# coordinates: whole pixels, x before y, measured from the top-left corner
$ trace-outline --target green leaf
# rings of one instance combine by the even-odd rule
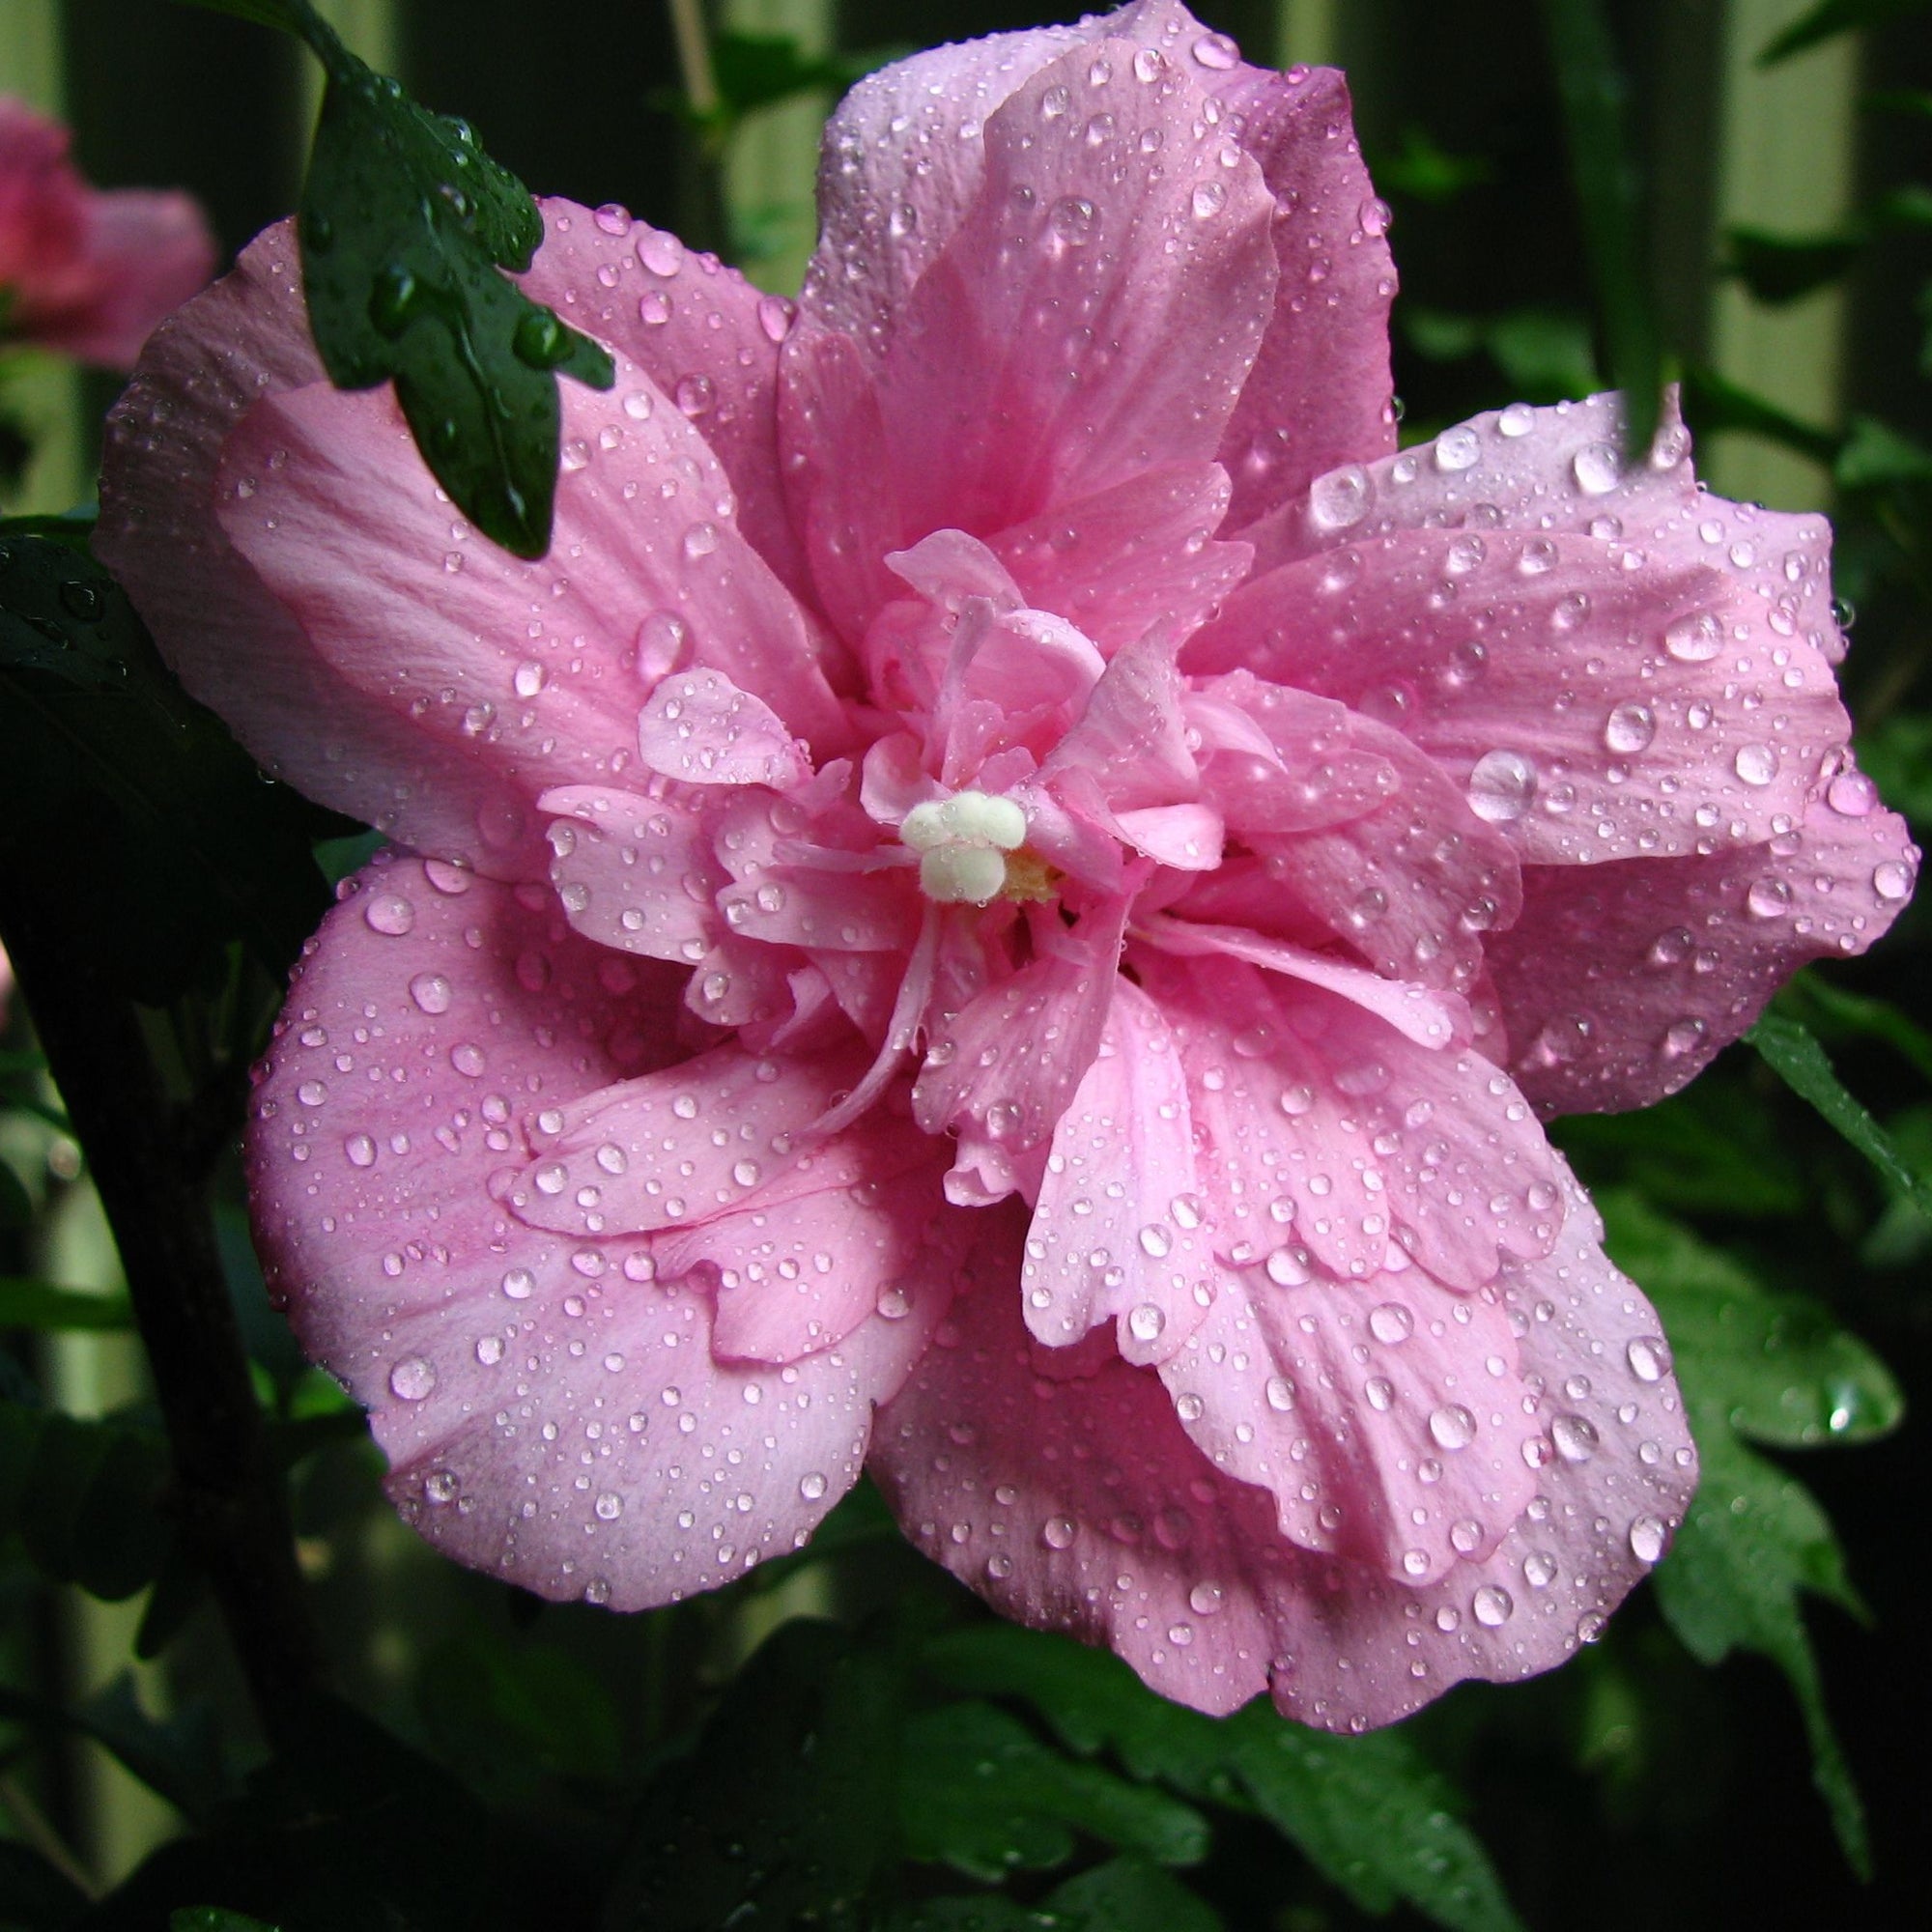
[[[73,1583],[103,1601],[119,1601],[133,1594],[157,1575],[172,1535],[158,1505],[170,1471],[166,1449],[158,1432],[109,1421],[81,1421],[61,1413],[0,1402],[0,1534],[17,1528],[30,1559],[52,1580]]]
[[[1686,370],[1681,386],[1686,413],[1700,435],[1720,430],[1733,430],[1759,436],[1828,469],[1834,463],[1842,440],[1834,434],[1804,422],[1765,398],[1745,388],[1708,367],[1693,367]]]
[[[0,544],[0,867],[9,872],[15,901],[110,967],[120,990],[149,1005],[163,1005],[224,972],[225,948],[236,939],[279,979],[327,906],[327,892],[308,853],[314,810],[285,787],[268,783],[213,715],[188,699],[160,662],[124,592],[99,565],[48,538],[21,538]]]
[[[109,1751],[130,1774],[192,1820],[204,1818],[229,1794],[230,1782],[222,1761],[211,1713],[206,1706],[190,1706],[160,1721],[151,1718],[141,1707],[131,1674],[125,1671],[83,1704],[70,1709],[45,1698],[0,1684],[0,1719],[50,1732],[87,1736]]]
[[[1441,205],[1494,178],[1494,164],[1486,157],[1453,154],[1441,148],[1424,127],[1411,123],[1404,126],[1399,148],[1375,156],[1373,176],[1383,191],[1398,194],[1428,205]]]
[[[899,1691],[892,1664],[833,1625],[802,1620],[782,1625],[737,1676],[689,1761],[667,1766],[644,1796],[640,1842],[617,1882],[604,1922],[610,1932],[706,1932],[737,1923],[859,1928],[870,1922],[870,1901],[895,1859]]]
[[[50,1332],[103,1331],[128,1330],[133,1325],[132,1308],[126,1296],[65,1289],[46,1282],[15,1277],[0,1277],[0,1328],[19,1327]]]
[[[1797,300],[1844,276],[1864,245],[1866,237],[1856,233],[1815,236],[1791,236],[1748,226],[1736,226],[1725,231],[1726,255],[1721,272],[1743,283],[1758,301],[1776,306]]]
[[[1892,1431],[1903,1417],[1904,1400],[1891,1373],[1865,1345],[1841,1327],[1823,1304],[1804,1294],[1768,1292],[1741,1262],[1658,1211],[1634,1191],[1610,1190],[1596,1198],[1606,1227],[1606,1252],[1650,1295],[1664,1322],[1678,1377],[1693,1418],[1708,1414],[1732,1432],[1769,1445],[1791,1447],[1869,1440]]]
[[[1836,1037],[1862,1037],[1882,1041],[1906,1059],[1926,1079],[1932,1082],[1932,1034],[1886,1001],[1848,991],[1808,970],[1796,976],[1776,997],[1776,1009]]]
[[[613,1781],[620,1772],[620,1740],[616,1718],[605,1688],[584,1665],[563,1651],[536,1643],[519,1644],[477,1634],[445,1640],[429,1653],[416,1687],[417,1704],[431,1749],[480,1796],[493,1803],[526,1804],[541,1778],[569,1776]]]
[[[1648,455],[1660,417],[1663,384],[1663,353],[1651,296],[1639,178],[1626,128],[1628,89],[1601,0],[1544,0],[1544,11],[1564,117],[1566,140],[1611,380],[1623,396],[1625,461],[1641,462]]]
[[[1840,1083],[1822,1046],[1804,1026],[1776,1012],[1765,1012],[1745,1037],[1778,1076],[1804,1099],[1897,1190],[1926,1213],[1932,1213],[1932,1182],[1919,1175],[1900,1156],[1891,1140],[1864,1107]]]
[[[8,1232],[26,1229],[34,1219],[34,1204],[25,1186],[7,1162],[0,1158],[0,1231]],[[0,1321],[0,1326],[8,1325],[4,1321]]]
[[[1932,828],[1932,714],[1895,710],[1861,734],[1858,742],[1859,764],[1878,784],[1885,799],[1918,828]]]
[[[1860,1606],[1845,1576],[1842,1554],[1824,1512],[1804,1487],[1738,1443],[1717,1417],[1706,1414],[1696,1428],[1702,1460],[1701,1486],[1668,1556],[1654,1575],[1659,1605],[1675,1634],[1701,1662],[1713,1665],[1738,1647],[1768,1657],[1786,1677],[1798,1700],[1812,1754],[1813,1780],[1827,1805],[1846,1859],[1862,1878],[1870,1876],[1870,1858],[1862,1806],[1827,1712],[1817,1666],[1800,1608],[1800,1592],[1809,1589],[1859,1614]]]
[[[1065,1744],[1083,1756],[1110,1748],[1135,1778],[1159,1778],[1193,1798],[1226,1800],[1235,1794],[1219,1722],[1152,1692],[1120,1658],[1062,1635],[991,1621],[951,1632],[930,1641],[921,1652],[922,1668],[938,1683],[968,1695],[1017,1697],[1034,1706]]]
[[[277,1927],[260,1919],[222,1907],[198,1906],[176,1910],[169,1918],[169,1932],[279,1932]],[[200,4],[208,4],[208,0],[200,0]]]
[[[1923,9],[1927,0],[1821,0],[1819,4],[1781,30],[1757,55],[1757,66],[1770,67],[1839,34],[1884,24]]]
[[[614,382],[614,362],[606,350],[529,298],[498,270],[525,270],[542,238],[541,218],[524,185],[483,152],[467,124],[420,108],[394,80],[375,75],[302,0],[213,0],[213,5],[299,35],[322,62],[327,78],[300,207],[298,232],[310,325],[326,370],[335,386],[355,390],[390,380],[423,459],[461,511],[492,539],[522,557],[539,557],[549,549],[560,438],[559,373],[603,389]]]
[[[1899,431],[1867,415],[1854,416],[1834,465],[1834,479],[1840,488],[1848,491],[1924,483],[1932,479],[1932,450]]]
[[[1223,1919],[1205,1901],[1164,1870],[1138,1859],[1116,1859],[1059,1886],[1044,1902],[1048,1912],[1080,1919],[1104,1932],[1221,1932]]]
[[[1048,1869],[1073,1856],[1076,1830],[1163,1864],[1190,1864],[1206,1857],[1209,1839],[1208,1823],[1192,1806],[1147,1785],[1131,1783],[1095,1765],[1069,1761],[1039,1742],[1021,1721],[986,1704],[961,1702],[914,1716],[906,1724],[899,1800],[908,1857],[947,1864],[989,1882],[1013,1869]]]
[[[1714,1664],[1737,1647],[1758,1652],[1783,1671],[1797,1697],[1812,1750],[1814,1782],[1825,1800],[1848,1861],[1862,1874],[1869,1865],[1861,1807],[1825,1708],[1817,1667],[1801,1613],[1800,1593],[1808,1589],[1862,1615],[1830,1522],[1808,1491],[1745,1446],[1741,1436],[1782,1445],[1867,1438],[1894,1425],[1903,1407],[1889,1372],[1805,1296],[1765,1293],[1746,1267],[1628,1192],[1599,1195],[1609,1254],[1654,1299],[1668,1335],[1701,1461],[1701,1485],[1670,1552],[1656,1573],[1657,1599],[1673,1631],[1699,1661]]]
[[[1228,1720],[1233,1765],[1261,1810],[1363,1910],[1381,1914],[1404,1899],[1453,1932],[1522,1932],[1481,1842],[1453,1815],[1453,1790],[1400,1731],[1386,1730],[1356,1738],[1318,1734],[1279,1717],[1264,1700],[1258,1700]]]
[[[1085,1916],[1072,1916],[1043,1908],[1032,1910],[997,1892],[984,1894],[942,1896],[900,1908],[885,1922],[884,1932],[1111,1932],[1111,1928],[1089,1920]]]
[[[300,0],[180,0],[181,4],[228,14],[256,23],[280,29],[299,38],[304,31],[304,17],[312,11]]]

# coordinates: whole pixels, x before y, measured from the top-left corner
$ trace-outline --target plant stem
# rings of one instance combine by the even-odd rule
[[[265,1732],[272,1743],[289,1738],[320,1676],[320,1651],[303,1594],[283,1484],[270,1460],[239,1327],[223,1276],[207,1194],[206,1134],[184,1133],[185,1110],[170,1102],[151,1056],[136,1007],[114,989],[84,948],[66,942],[50,881],[34,890],[16,877],[0,879],[0,923],[22,993],[115,1236],[166,1428],[173,1465],[172,1504],[185,1546],[209,1578]]]

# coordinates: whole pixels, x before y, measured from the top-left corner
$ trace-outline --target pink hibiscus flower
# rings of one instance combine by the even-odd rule
[[[1384,326],[1395,277],[1338,74],[1262,72],[1168,0],[921,55],[861,84],[827,135],[821,247],[797,310],[617,210],[553,204],[527,288],[616,355],[609,395],[567,384],[555,545],[532,565],[479,541],[427,476],[388,394],[331,390],[306,338],[286,229],[158,335],[113,427],[100,540],[184,676],[287,780],[393,836],[313,942],[264,1070],[248,1150],[264,1258],[303,1341],[370,1407],[398,1506],[441,1549],[553,1598],[661,1605],[798,1546],[866,1465],[918,1545],[1011,1616],[1110,1645],[1163,1692],[1217,1712],[1269,1689],[1282,1711],[1329,1727],[1387,1722],[1462,1678],[1527,1675],[1590,1639],[1680,1521],[1696,1465],[1655,1314],[1603,1256],[1599,1225],[1536,1114],[1646,1103],[1687,1081],[1801,961],[1865,947],[1905,899],[1916,855],[1848,757],[1823,525],[1702,496],[1674,422],[1637,469],[1619,469],[1614,401],[1502,411],[1396,453]]]
[[[133,190],[99,192],[90,189],[69,161],[69,130],[12,99],[0,97],[0,341],[27,340],[109,368],[129,368],[156,324],[206,285],[215,262],[215,246],[198,204],[186,193]]]

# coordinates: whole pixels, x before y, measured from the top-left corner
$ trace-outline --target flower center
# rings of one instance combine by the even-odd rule
[[[935,902],[986,904],[1008,889],[1009,855],[1021,852],[1028,826],[1023,809],[1011,798],[968,789],[944,800],[928,800],[914,807],[903,819],[899,837],[906,847],[921,854],[920,878],[924,895]]]

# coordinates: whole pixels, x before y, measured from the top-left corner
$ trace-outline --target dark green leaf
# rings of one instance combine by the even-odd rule
[[[1034,1706],[1068,1747],[1086,1756],[1110,1748],[1135,1778],[1162,1780],[1192,1797],[1225,1799],[1233,1794],[1221,1724],[1202,1714],[1158,1695],[1114,1654],[1083,1645],[1067,1637],[991,1621],[950,1632],[928,1643],[920,1656],[923,1668],[940,1684],[971,1695],[1019,1697]]]
[[[1085,1916],[1073,1916],[1044,1909],[1032,1910],[996,1892],[970,1896],[946,1896],[924,1900],[914,1906],[902,1907],[885,1922],[884,1932],[1111,1932],[1111,1928],[1089,1920]]]
[[[1863,235],[1790,236],[1740,225],[1726,231],[1724,273],[1744,283],[1757,300],[1776,305],[1796,300],[1842,277],[1865,243]]]
[[[1932,714],[1897,710],[1862,733],[1858,745],[1860,766],[1871,776],[1887,801],[1919,828],[1932,829]]]
[[[1695,367],[1686,371],[1682,384],[1685,412],[1700,435],[1720,430],[1737,430],[1761,437],[1827,468],[1835,461],[1841,438],[1806,423],[1763,397],[1746,389],[1709,368]]]
[[[1861,1804],[1827,1713],[1817,1666],[1800,1608],[1800,1591],[1815,1591],[1859,1613],[1830,1522],[1807,1490],[1738,1442],[1718,1416],[1693,1405],[1692,1416],[1703,1461],[1700,1487],[1671,1551],[1654,1577],[1659,1605],[1674,1632],[1699,1661],[1713,1665],[1737,1647],[1764,1655],[1785,1674],[1799,1702],[1812,1752],[1814,1782],[1827,1804],[1846,1859],[1861,1876],[1869,1876],[1870,1861]]]
[[[1821,0],[1819,4],[1781,30],[1758,54],[1757,65],[1768,68],[1839,34],[1883,24],[1923,9],[1927,0]]]
[[[1852,491],[1932,481],[1932,451],[1912,438],[1867,415],[1854,416],[1834,466],[1834,479],[1841,489]]]
[[[1626,128],[1627,86],[1601,0],[1543,0],[1564,120],[1565,133],[1611,380],[1623,395],[1625,461],[1641,462],[1647,457],[1660,417],[1663,384],[1662,350],[1650,290],[1639,181]]]
[[[1833,1037],[1862,1037],[1881,1041],[1904,1057],[1926,1079],[1932,1082],[1932,1035],[1889,1002],[1847,991],[1808,970],[1788,982],[1774,1002],[1776,1009]]]
[[[1363,1910],[1383,1913],[1404,1899],[1453,1932],[1522,1932],[1483,1846],[1453,1814],[1453,1790],[1400,1731],[1386,1730],[1357,1738],[1319,1734],[1280,1718],[1264,1700],[1258,1700],[1227,1721],[1234,1766],[1261,1810]]]
[[[781,1627],[740,1672],[689,1761],[667,1767],[644,1795],[640,1841],[612,1891],[606,1932],[712,1932],[724,1925],[860,1927],[869,1922],[871,1898],[895,1860],[899,1709],[897,1684],[890,1661],[861,1649],[847,1634],[828,1624],[797,1620]]]
[[[34,1217],[34,1208],[32,1199],[23,1183],[5,1160],[0,1160],[0,1231],[14,1231],[28,1228]]]
[[[77,1923],[88,1903],[86,1894],[64,1873],[29,1846],[12,1838],[0,1837],[0,1923],[28,1932],[63,1932]]]
[[[1440,205],[1494,178],[1494,165],[1486,157],[1452,154],[1442,149],[1423,127],[1410,123],[1404,128],[1399,149],[1375,156],[1372,174],[1382,190],[1432,205]]]
[[[1047,1912],[1085,1922],[1103,1932],[1221,1932],[1222,1918],[1205,1901],[1167,1872],[1141,1860],[1119,1859],[1090,1870],[1057,1888],[1044,1902]]]
[[[1619,1116],[1574,1116],[1552,1124],[1552,1139],[1585,1169],[1585,1179],[1595,1187],[1609,1181],[1630,1182],[1661,1206],[1751,1217],[1803,1212],[1810,1198],[1808,1179],[1786,1135],[1781,1137],[1772,1111],[1747,1101],[1732,1072],[1720,1066],[1676,1096],[1641,1112]]]
[[[278,1928],[257,1918],[220,1907],[198,1906],[177,1910],[169,1918],[169,1932],[278,1932]],[[209,0],[198,0],[198,4],[209,4]]]
[[[158,1722],[142,1710],[129,1673],[123,1673],[83,1705],[71,1709],[0,1684],[0,1719],[39,1729],[92,1738],[109,1751],[130,1774],[192,1819],[204,1818],[230,1790],[211,1717],[206,1707],[192,1706]]]
[[[110,967],[120,989],[147,1004],[162,1005],[221,971],[226,945],[238,939],[276,977],[283,973],[328,901],[309,853],[310,809],[286,788],[266,782],[218,720],[186,697],[160,662],[121,588],[98,565],[47,538],[22,538],[0,545],[0,864],[14,880],[15,900]]]
[[[1050,1868],[1073,1856],[1076,1830],[1166,1865],[1195,1863],[1208,1853],[1208,1828],[1199,1811],[1165,1793],[1131,1783],[1093,1764],[1069,1761],[1039,1742],[1021,1721],[986,1704],[961,1702],[918,1715],[907,1721],[899,1799],[908,1857],[946,1864],[989,1881],[1009,1870]]]
[[[126,1296],[65,1289],[46,1282],[15,1277],[0,1277],[0,1328],[22,1327],[50,1332],[126,1330],[132,1326],[132,1309]]]
[[[1812,1748],[1814,1780],[1827,1803],[1848,1860],[1862,1872],[1868,1864],[1861,1809],[1824,1707],[1822,1688],[1800,1608],[1800,1591],[1812,1590],[1861,1615],[1832,1526],[1808,1492],[1743,1445],[1741,1434],[1778,1444],[1866,1438],[1895,1424],[1901,1406],[1894,1382],[1882,1364],[1805,1297],[1765,1293],[1742,1264],[1657,1212],[1634,1193],[1600,1194],[1610,1254],[1654,1298],[1670,1341],[1702,1464],[1700,1489],[1656,1580],[1660,1606],[1679,1637],[1699,1661],[1713,1664],[1736,1647],[1765,1655],[1787,1676],[1799,1702]]]
[[[1823,1048],[1804,1027],[1774,1012],[1766,1012],[1745,1037],[1773,1069],[1806,1101],[1895,1188],[1926,1212],[1932,1213],[1932,1182],[1918,1174],[1898,1153],[1889,1137],[1839,1081]]]
[[[1862,1343],[1839,1326],[1824,1304],[1803,1294],[1768,1292],[1739,1261],[1656,1210],[1633,1191],[1600,1192],[1608,1253],[1652,1297],[1665,1325],[1679,1379],[1694,1417],[1708,1412],[1736,1433],[1766,1444],[1792,1447],[1873,1439],[1896,1427],[1903,1414],[1903,1398],[1889,1371]]]
[[[108,1422],[80,1421],[58,1412],[23,1410],[9,1405],[0,1443],[0,1458],[22,1460],[13,1482],[0,1474],[0,1499],[11,1489],[14,1519],[28,1553],[43,1574],[108,1601],[124,1600],[155,1577],[165,1553],[171,1533],[157,1507],[168,1474],[167,1451],[157,1432]]]
[[[540,1644],[517,1644],[478,1634],[450,1639],[430,1652],[417,1684],[417,1702],[430,1747],[473,1791],[490,1802],[526,1803],[535,1784],[543,1778],[572,1776],[612,1781],[620,1770],[618,1726],[607,1690],[585,1666],[563,1651]]]
[[[327,79],[301,202],[298,231],[310,326],[331,383],[353,390],[390,381],[425,462],[459,508],[490,538],[523,557],[541,556],[549,548],[560,434],[558,374],[605,388],[615,380],[610,353],[530,299],[499,271],[526,270],[542,237],[541,219],[524,185],[486,155],[466,124],[420,108],[395,81],[371,72],[303,0],[192,0],[298,34],[321,60]]]

